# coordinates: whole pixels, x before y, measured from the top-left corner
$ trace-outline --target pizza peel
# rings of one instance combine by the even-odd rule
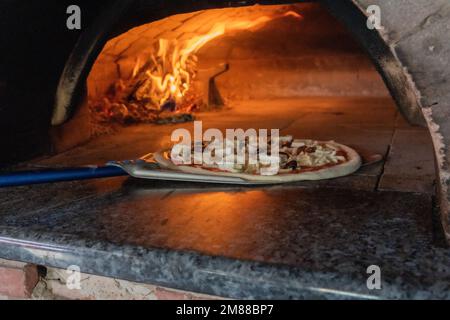
[[[131,176],[136,178],[160,180],[181,181],[190,182],[213,183],[226,184],[249,185],[264,185],[279,184],[284,183],[279,181],[264,181],[248,180],[243,178],[201,174],[187,173],[176,170],[163,168],[155,161],[153,152],[137,160],[131,161],[117,161],[109,162],[108,165],[115,166],[121,168]],[[380,162],[383,160],[383,156],[379,154],[375,154],[365,151],[360,153],[362,163],[361,167],[366,167]]]
[[[0,188],[5,187],[20,186],[56,182],[81,180],[125,176],[129,175],[135,178],[146,179],[206,183],[245,185],[270,185],[283,183],[279,181],[252,181],[237,177],[218,176],[212,175],[187,173],[179,171],[162,168],[153,158],[153,152],[136,160],[118,161],[112,161],[103,166],[88,166],[72,168],[51,169],[28,171],[22,171],[0,174]],[[362,167],[373,165],[382,161],[384,156],[359,151],[362,161]]]
[[[217,176],[211,175],[187,173],[179,171],[162,168],[153,158],[153,153],[151,153],[138,160],[126,161],[117,161],[109,162],[108,165],[121,168],[131,176],[135,178],[145,179],[162,180],[176,181],[191,182],[208,183],[227,184],[248,185],[274,184],[274,182],[267,182],[251,181],[236,177]]]

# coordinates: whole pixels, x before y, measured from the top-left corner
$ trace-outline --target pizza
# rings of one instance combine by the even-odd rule
[[[187,165],[171,159],[171,153],[172,149],[163,150],[155,153],[154,158],[162,168],[176,170],[188,173],[207,175],[215,175],[241,178],[249,181],[274,183],[278,183],[311,180],[319,180],[330,179],[349,175],[357,171],[361,166],[362,162],[361,158],[357,152],[351,148],[333,141],[321,141],[302,139],[295,139],[291,136],[284,136],[279,138],[279,157],[277,162],[279,167],[275,174],[269,175],[263,171],[267,165],[259,162],[253,163],[246,161],[238,163],[214,163],[198,165],[194,164],[194,153],[192,153],[192,164]],[[202,146],[203,150],[209,145],[203,142]]]

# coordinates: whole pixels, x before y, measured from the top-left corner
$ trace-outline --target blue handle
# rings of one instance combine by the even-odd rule
[[[56,182],[102,178],[128,175],[125,171],[119,167],[113,166],[103,166],[101,167],[91,167],[73,168],[56,170],[34,171],[15,172],[15,173],[0,174],[0,188],[7,187]]]

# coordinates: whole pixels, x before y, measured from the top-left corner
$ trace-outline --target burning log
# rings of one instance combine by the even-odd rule
[[[171,122],[192,121],[193,117],[184,115],[167,115],[167,110],[172,113],[187,114],[197,109],[201,104],[201,99],[190,86],[196,75],[197,56],[183,52],[182,46],[176,41],[160,40],[156,55],[152,54],[147,62],[140,68],[138,60],[131,76],[126,85],[121,79],[111,89],[108,96],[93,107],[98,119],[103,122],[112,120],[124,124],[128,124],[140,122]]]

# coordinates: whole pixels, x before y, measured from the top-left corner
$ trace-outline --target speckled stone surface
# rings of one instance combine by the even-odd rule
[[[234,298],[280,299],[345,298],[450,298],[450,249],[439,245],[432,221],[432,198],[424,194],[324,188],[306,188],[296,185],[250,188],[147,181],[143,182],[132,179],[115,178],[81,183],[69,183],[4,189],[0,190],[0,257],[63,268],[74,264],[80,266],[83,272],[160,285],[172,288]],[[371,264],[380,266],[382,273],[382,290],[367,290],[367,269]]]

